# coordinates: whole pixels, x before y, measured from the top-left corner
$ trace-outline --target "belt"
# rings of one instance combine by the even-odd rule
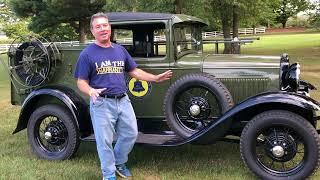
[[[116,99],[120,99],[126,96],[126,93],[121,93],[123,94],[112,95],[105,94],[103,95],[99,95],[102,97]]]

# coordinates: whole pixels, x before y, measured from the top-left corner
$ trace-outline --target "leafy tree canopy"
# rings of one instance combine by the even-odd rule
[[[13,39],[17,37],[22,35],[26,35],[30,33],[31,32],[27,29],[28,21],[29,23],[28,19],[19,18],[12,12],[8,6],[8,1],[6,0],[0,0],[0,30],[5,33],[8,38]]]
[[[315,11],[314,13],[310,13],[310,21],[313,26],[314,27],[318,29],[320,29],[320,0],[319,0],[313,4]]]
[[[273,8],[276,18],[276,20],[277,22],[282,24],[283,28],[287,27],[286,26],[286,24],[289,18],[296,15],[300,12],[304,11],[311,8],[311,3],[307,0],[277,0],[270,6]]]
[[[85,32],[88,31],[88,26],[90,17],[95,13],[101,11],[103,7],[106,3],[105,0],[11,0],[10,4],[14,12],[20,17],[31,17],[31,22],[29,25],[30,29],[37,33],[51,29],[56,29],[67,26],[61,24],[66,24],[74,28],[75,32],[80,34],[80,41],[84,42],[85,38]]]

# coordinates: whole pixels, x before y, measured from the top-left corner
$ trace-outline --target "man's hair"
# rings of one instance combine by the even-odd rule
[[[99,12],[91,16],[90,25],[90,29],[94,28],[93,27],[92,22],[93,24],[94,19],[98,18],[103,17],[107,19],[108,19],[108,17],[105,13]]]

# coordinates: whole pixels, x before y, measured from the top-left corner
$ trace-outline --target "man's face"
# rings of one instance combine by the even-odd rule
[[[97,17],[99,18],[95,18],[92,23],[92,27],[91,31],[96,40],[100,42],[100,43],[104,43],[110,41],[111,31],[111,26],[108,21],[109,20],[104,17]]]

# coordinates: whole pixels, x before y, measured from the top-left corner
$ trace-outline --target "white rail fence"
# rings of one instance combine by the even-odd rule
[[[257,34],[261,34],[266,32],[266,27],[260,27],[256,28],[239,28],[239,32],[238,30],[239,35],[248,35],[253,34],[253,35]],[[212,32],[203,32],[202,35],[203,39],[205,39],[215,37],[223,36],[223,32],[219,31],[214,31]],[[233,32],[230,33],[233,34]]]
[[[264,33],[266,32],[266,28],[264,27],[260,27],[256,28],[239,28],[239,35],[247,35],[252,34],[252,35]],[[219,37],[223,36],[223,33],[220,31],[213,31],[211,32],[203,32],[202,34],[202,38],[205,39]],[[75,44],[73,45],[79,44],[79,41],[71,41],[67,42],[54,42],[57,44],[66,45]],[[0,52],[3,52],[8,50],[11,44],[0,44]],[[166,41],[165,36],[155,36],[154,39],[154,41]],[[128,43],[132,42],[132,38],[124,38],[119,41],[122,43]],[[88,42],[90,42],[89,40]],[[231,33],[232,35],[232,32]]]

